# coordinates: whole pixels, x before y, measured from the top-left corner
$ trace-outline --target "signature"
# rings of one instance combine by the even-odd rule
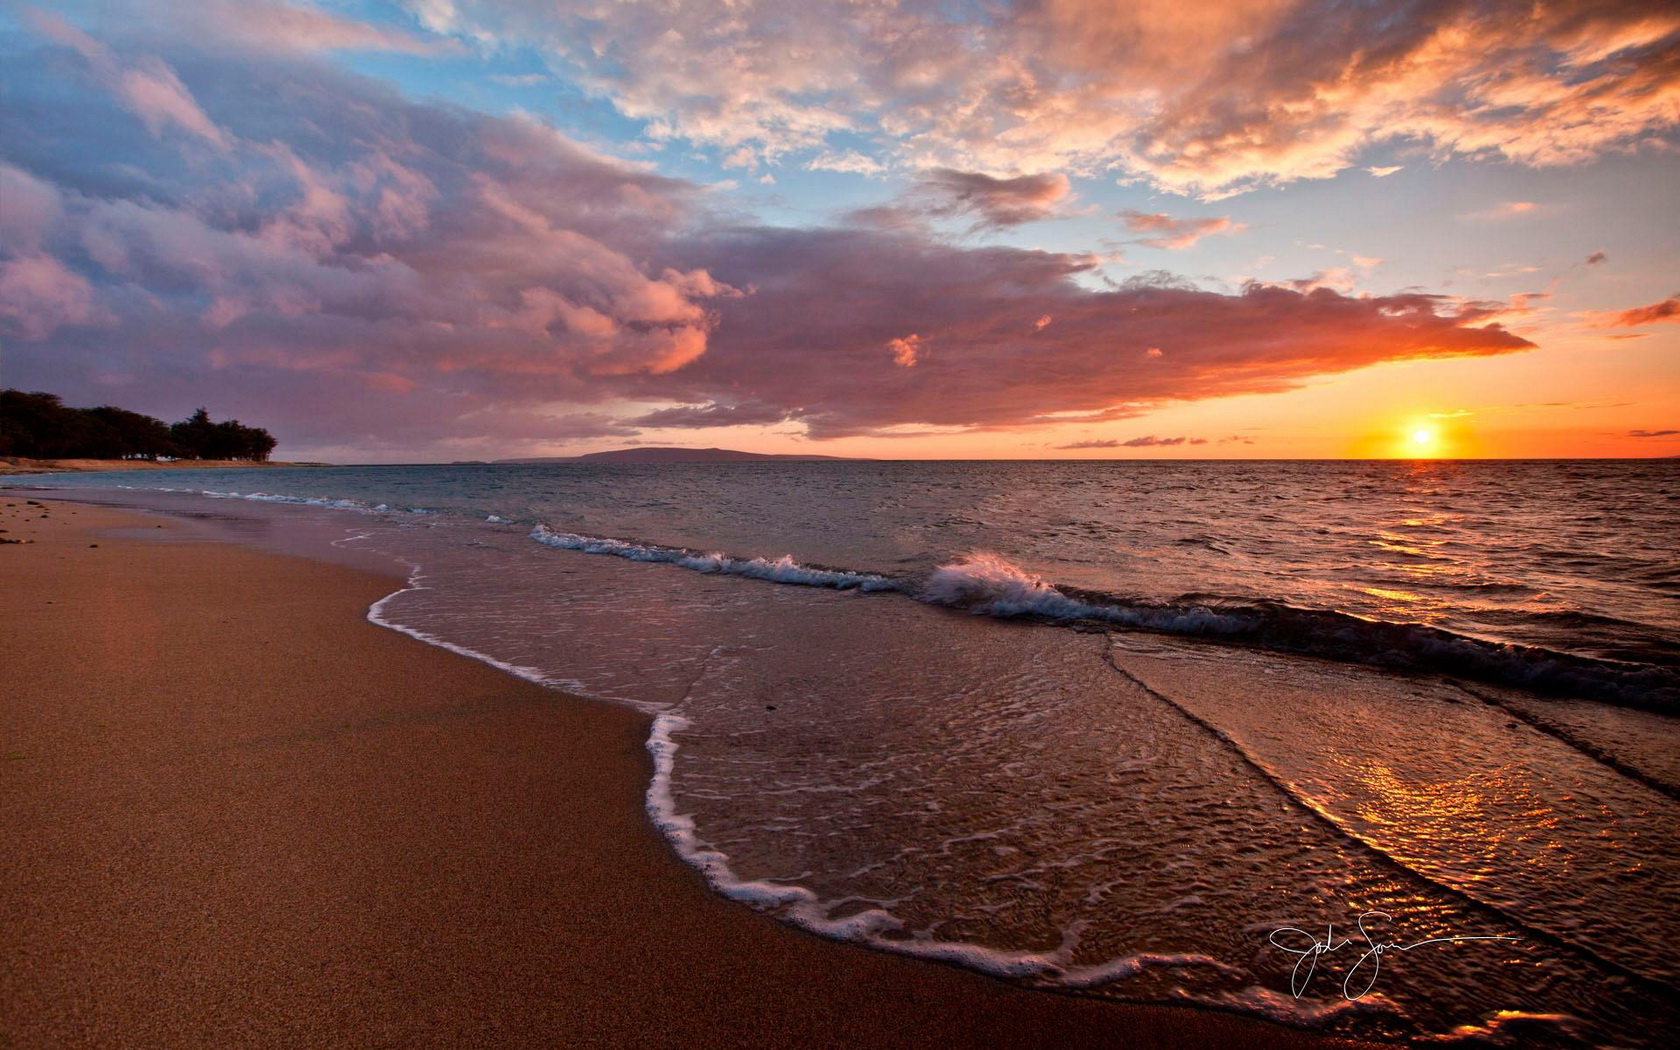
[[[1287,927],[1274,930],[1267,939],[1273,946],[1298,957],[1291,974],[1291,993],[1297,1000],[1303,995],[1321,957],[1351,947],[1364,948],[1345,977],[1342,986],[1343,996],[1350,1001],[1357,1001],[1372,990],[1380,973],[1384,954],[1388,952],[1407,952],[1424,945],[1471,941],[1514,941],[1520,939],[1512,936],[1456,936],[1431,938],[1410,943],[1377,940],[1366,928],[1366,920],[1374,918],[1390,920],[1388,913],[1368,910],[1356,919],[1357,934],[1337,939],[1333,923],[1327,925],[1325,937],[1321,940],[1298,928]],[[1306,946],[1279,942],[1280,935],[1295,935],[1306,940]]]

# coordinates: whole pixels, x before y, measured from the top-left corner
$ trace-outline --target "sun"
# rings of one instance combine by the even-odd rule
[[[1446,457],[1454,444],[1453,437],[1433,423],[1414,422],[1406,425],[1400,430],[1393,454],[1400,458],[1419,459],[1433,459]]]

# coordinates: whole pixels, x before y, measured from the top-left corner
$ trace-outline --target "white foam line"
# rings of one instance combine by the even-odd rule
[[[679,747],[675,735],[693,727],[691,721],[678,713],[658,714],[647,745],[655,770],[646,795],[646,812],[683,860],[699,870],[716,892],[822,936],[928,960],[953,963],[996,976],[1030,980],[1039,985],[1070,989],[1089,989],[1130,977],[1153,967],[1209,966],[1239,977],[1244,972],[1206,955],[1143,953],[1081,968],[1067,965],[1079,938],[1078,926],[1065,932],[1062,944],[1050,952],[1013,951],[931,938],[886,936],[903,932],[902,922],[882,908],[872,908],[837,919],[828,916],[838,902],[821,900],[813,891],[800,885],[764,880],[743,880],[732,871],[727,854],[701,841],[692,817],[678,812],[673,790],[675,760]]]
[[[647,713],[660,709],[656,705],[596,694],[580,681],[549,675],[535,668],[500,660],[488,654],[459,645],[425,631],[402,624],[385,615],[386,605],[404,594],[431,589],[420,582],[423,577],[419,566],[409,562],[410,574],[404,587],[374,602],[369,608],[367,615],[368,621],[446,651],[478,661],[521,679],[543,686],[567,691],[583,697],[624,704]]]

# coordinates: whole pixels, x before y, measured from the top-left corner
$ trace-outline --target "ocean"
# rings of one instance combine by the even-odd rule
[[[649,816],[719,892],[823,935],[973,967],[1007,980],[1096,996],[1202,1005],[1355,1036],[1476,1044],[1658,1046],[1680,1027],[1680,786],[1680,461],[1444,462],[830,462],[649,465],[576,463],[151,472],[8,479],[90,500],[175,514],[220,537],[311,556],[401,566],[411,582],[369,610],[374,621],[570,692],[631,704],[653,716]]]

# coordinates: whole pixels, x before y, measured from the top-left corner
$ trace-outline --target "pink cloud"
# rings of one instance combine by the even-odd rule
[[[78,52],[87,62],[94,75],[143,121],[155,136],[172,127],[177,127],[221,150],[227,150],[231,144],[224,132],[205,113],[171,67],[155,57],[144,56],[126,65],[107,47],[57,16],[31,9],[26,16],[43,36]]]
[[[39,340],[49,337],[61,326],[88,322],[96,317],[91,286],[87,281],[51,256],[36,254],[0,262],[0,321],[22,339]]]
[[[1211,235],[1238,233],[1247,228],[1242,224],[1233,222],[1229,217],[1215,217],[1188,219],[1176,219],[1164,213],[1149,214],[1134,210],[1120,212],[1120,217],[1132,232],[1149,234],[1136,242],[1152,247],[1174,250],[1188,249],[1202,238]]]

